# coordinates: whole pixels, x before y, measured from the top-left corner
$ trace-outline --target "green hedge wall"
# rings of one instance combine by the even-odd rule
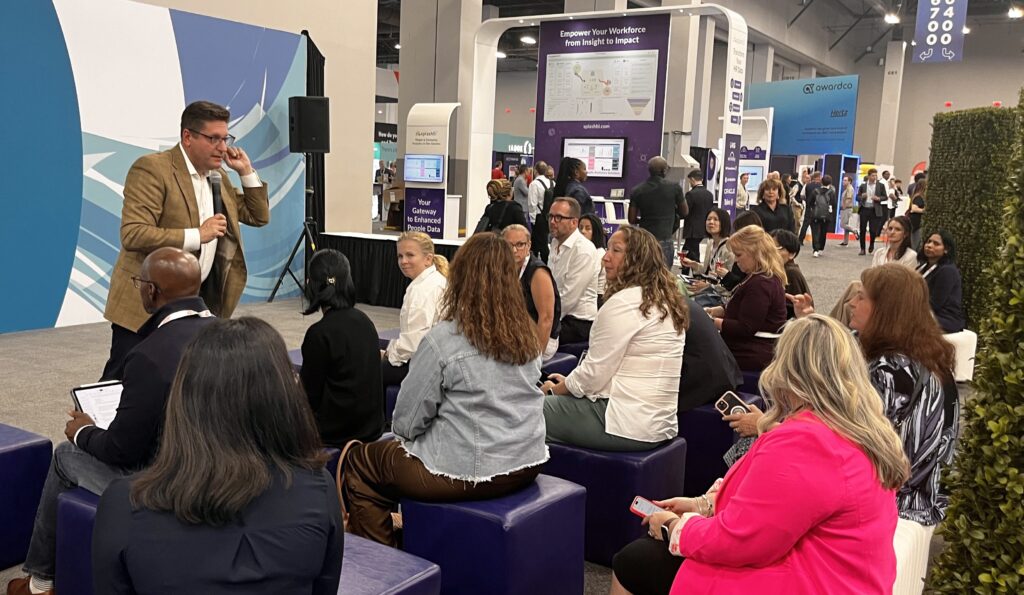
[[[934,118],[922,241],[937,229],[946,229],[956,240],[957,264],[963,276],[963,304],[968,327],[977,331],[991,304],[992,281],[984,272],[998,256],[1002,241],[1003,208],[1008,198],[1005,173],[1007,169],[1014,139],[1016,108],[980,108],[939,114]]]
[[[1006,168],[984,174],[1003,182],[1003,187],[997,196],[1010,199],[996,213],[1003,222],[1001,246],[986,270],[989,311],[979,327],[981,348],[976,358],[975,395],[964,408],[963,431],[955,463],[944,479],[950,494],[948,514],[941,530],[946,545],[929,577],[929,589],[942,593],[1024,593],[1024,94],[1022,90],[1015,121],[1006,126],[1015,132],[1015,144]]]

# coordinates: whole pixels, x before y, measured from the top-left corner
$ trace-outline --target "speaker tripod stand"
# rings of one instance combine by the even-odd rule
[[[279,275],[272,291],[268,299],[268,303],[273,302],[286,274],[294,280],[301,292],[305,284],[299,280],[289,267],[305,241],[309,243],[310,252],[316,252],[316,241],[318,230],[316,220],[310,214],[314,212],[311,207],[312,198],[314,191],[312,187],[306,187],[305,192],[305,217],[301,231]],[[310,174],[310,165],[312,154],[306,153],[306,178],[308,181]],[[304,277],[308,279],[308,260],[304,251],[303,265]]]

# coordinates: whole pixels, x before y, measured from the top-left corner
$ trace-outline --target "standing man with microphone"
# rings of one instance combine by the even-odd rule
[[[133,164],[126,177],[120,234],[122,247],[113,271],[104,317],[111,322],[112,334],[110,357],[104,369],[102,379],[120,379],[125,356],[139,341],[136,331],[148,318],[130,277],[137,275],[146,256],[158,248],[168,246],[183,249],[196,255],[200,262],[202,279],[201,296],[214,314],[223,318],[230,317],[245,287],[247,275],[241,240],[240,223],[260,227],[269,223],[270,213],[267,185],[260,180],[244,150],[233,145],[235,138],[228,133],[229,110],[211,102],[197,101],[187,106],[181,116],[179,144],[166,151],[141,157]],[[242,188],[240,193],[222,171],[225,164],[239,175]]]

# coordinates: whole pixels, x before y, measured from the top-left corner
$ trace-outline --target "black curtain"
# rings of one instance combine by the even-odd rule
[[[311,217],[315,222],[317,234],[324,232],[325,206],[325,166],[323,153],[307,154],[307,187],[312,189],[311,199],[307,204],[307,217]],[[324,96],[325,90],[325,58],[311,38],[307,29],[301,32],[307,39],[307,81],[306,96]]]

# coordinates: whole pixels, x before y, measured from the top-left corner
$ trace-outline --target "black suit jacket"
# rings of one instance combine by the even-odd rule
[[[714,206],[714,197],[703,185],[692,189],[686,193],[685,198],[688,208],[688,214],[684,222],[683,231],[683,237],[687,239],[702,239],[707,236],[705,222],[708,214]]]
[[[686,333],[678,400],[679,413],[716,401],[725,391],[734,390],[743,383],[742,373],[734,357],[709,316],[693,300],[687,299],[689,309],[690,325]]]
[[[138,332],[143,339],[125,358],[122,393],[116,416],[106,431],[94,426],[84,428],[79,432],[76,443],[78,447],[106,464],[127,469],[138,469],[148,464],[156,453],[159,435],[162,430],[165,406],[172,382],[185,347],[201,329],[212,321],[212,317],[189,316],[172,321],[161,327],[160,323],[169,315],[184,310],[205,311],[208,307],[200,297],[180,299],[167,304],[154,313]]]

